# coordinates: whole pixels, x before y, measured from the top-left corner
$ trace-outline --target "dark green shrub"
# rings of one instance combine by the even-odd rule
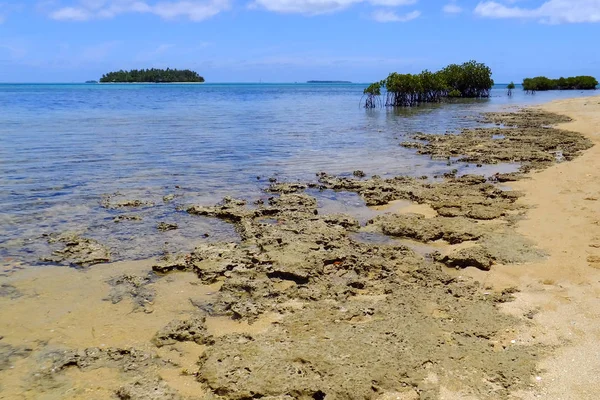
[[[551,79],[544,77],[526,78],[523,82],[523,88],[528,92],[555,90],[595,90],[598,84],[597,79],[591,76],[577,76],[566,78],[562,77],[558,79]]]
[[[494,84],[491,69],[484,64],[472,60],[461,65],[450,65],[442,70],[442,75],[450,88],[460,91],[462,97],[469,98],[489,97],[489,92]]]
[[[507,86],[508,92],[508,96],[512,96],[512,92],[515,88],[515,86],[514,82],[511,81]]]
[[[380,100],[381,92],[381,82],[377,82],[372,84],[363,91],[363,95],[366,95],[367,97],[365,101],[365,108],[374,108],[381,104],[381,98]]]

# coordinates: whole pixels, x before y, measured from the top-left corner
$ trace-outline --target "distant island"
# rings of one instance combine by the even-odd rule
[[[307,81],[307,83],[311,83],[326,84],[348,84],[353,82],[347,81],[331,81],[313,80],[309,80],[311,81]]]
[[[95,80],[89,80],[84,82],[87,84],[96,84],[99,82]]]
[[[166,69],[153,69],[146,69],[126,71],[122,70],[105,74],[100,78],[100,83],[201,83],[206,80],[196,72],[190,70]]]

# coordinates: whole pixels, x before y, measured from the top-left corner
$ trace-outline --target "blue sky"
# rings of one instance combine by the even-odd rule
[[[368,82],[384,78],[390,72],[417,72],[425,68],[435,70],[447,64],[475,59],[492,67],[496,82],[520,81],[523,77],[540,74],[552,76],[588,74],[600,77],[600,0],[226,0],[44,0],[14,1],[0,0],[0,82],[78,82],[99,77],[109,70],[154,67],[190,68],[200,73],[210,82],[300,82],[312,79],[334,79]]]

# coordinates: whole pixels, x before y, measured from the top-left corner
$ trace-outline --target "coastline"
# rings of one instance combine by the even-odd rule
[[[522,331],[518,340],[528,342],[535,341],[559,348],[540,364],[543,371],[534,391],[517,394],[516,398],[527,400],[538,398],[569,400],[594,399],[600,391],[600,382],[597,378],[600,371],[600,289],[600,132],[600,96],[552,101],[534,108],[571,117],[574,121],[561,124],[556,127],[581,133],[593,142],[594,146],[572,161],[557,164],[542,171],[531,174],[529,179],[509,184],[511,188],[527,193],[520,201],[529,208],[526,219],[519,223],[517,230],[549,253],[548,258],[540,262],[516,266],[496,266],[485,274],[471,270],[468,275],[499,287],[517,286],[521,291],[514,302],[506,304],[506,310],[516,315],[534,307],[539,311],[534,318],[536,325],[530,330]]]
[[[599,389],[596,378],[600,362],[593,354],[599,350],[595,341],[600,337],[597,304],[600,292],[600,222],[597,218],[600,186],[597,182],[600,150],[600,137],[593,127],[599,123],[600,97],[556,101],[539,108],[573,117],[575,121],[560,126],[583,134],[594,142],[594,146],[572,161],[561,163],[531,174],[529,179],[508,183],[511,189],[526,193],[516,202],[527,209],[526,219],[518,221],[515,231],[532,240],[549,255],[545,260],[515,265],[494,265],[490,272],[467,268],[455,275],[462,277],[471,277],[500,291],[516,285],[520,290],[513,301],[499,306],[506,312],[519,318],[536,306],[537,312],[531,317],[532,325],[518,325],[501,340],[529,346],[541,344],[560,347],[542,360],[541,367],[548,371],[540,374],[534,388],[513,393],[512,398],[533,399],[543,395],[550,399],[592,399]],[[61,267],[5,272],[8,279],[0,283],[15,286],[15,292],[8,292],[18,306],[9,313],[3,313],[2,321],[10,321],[13,341],[15,337],[26,338],[27,346],[42,346],[41,342],[48,341],[68,347],[107,346],[122,348],[130,346],[148,352],[156,350],[150,342],[155,332],[174,318],[184,317],[194,312],[194,302],[219,290],[218,286],[210,287],[199,284],[194,274],[179,273],[151,283],[156,291],[156,299],[141,304],[141,309],[133,314],[130,301],[112,303],[104,300],[99,307],[94,302],[107,295],[110,281],[115,274],[142,276],[157,260],[99,265],[84,271]],[[184,395],[201,396],[202,386],[180,371],[191,370],[205,349],[204,345],[180,343],[174,347],[158,349],[159,357],[176,359],[179,368],[148,367]],[[68,378],[77,384],[69,389],[73,398],[106,398],[114,389],[114,382],[125,385],[128,381],[104,365],[99,371],[100,380],[94,372],[68,372]],[[237,333],[261,334],[272,328],[278,317],[268,313],[252,324],[232,321],[227,318],[207,319],[207,330],[215,335]],[[409,205],[392,211],[396,213],[415,212],[437,214],[428,206]],[[473,398],[443,387],[436,398],[447,400]],[[417,399],[413,389],[379,398]],[[8,379],[2,382],[5,389],[17,391],[18,387],[7,385],[8,381],[19,382],[23,377],[9,371]],[[37,360],[15,357],[14,366],[32,368]],[[46,320],[34,313],[41,299],[48,305]],[[428,385],[437,385],[437,376],[431,372],[427,384],[418,384],[419,391],[428,392]],[[21,319],[23,315],[44,322],[35,328]],[[448,311],[434,305],[431,313],[442,318]],[[360,324],[370,322],[370,313],[358,317]],[[69,296],[60,296],[69,281]],[[579,111],[587,102],[591,111]],[[136,297],[143,285],[134,286]],[[88,301],[78,303],[77,299],[85,297]],[[230,208],[229,213],[245,212]],[[35,398],[35,392],[22,398]]]

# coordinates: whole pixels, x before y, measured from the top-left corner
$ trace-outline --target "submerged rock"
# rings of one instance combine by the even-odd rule
[[[141,221],[142,219],[142,217],[138,215],[119,215],[113,218],[113,222],[117,223],[125,221]]]
[[[0,287],[0,297],[7,297],[11,299],[16,299],[22,297],[23,295],[17,288],[12,285],[8,284],[1,284]]]
[[[30,348],[18,346],[14,346],[9,344],[0,342],[0,372],[11,367],[16,360],[29,357],[33,350]],[[0,335],[0,340],[2,338]]]
[[[154,203],[137,199],[127,199],[119,201],[114,201],[115,196],[116,198],[120,194],[115,194],[113,195],[103,195],[101,202],[101,206],[108,209],[127,208],[131,208],[150,207],[154,206]]]
[[[120,303],[124,298],[131,298],[134,304],[134,310],[143,309],[146,311],[151,311],[151,306],[155,298],[155,290],[147,286],[155,281],[156,276],[152,273],[146,276],[122,275],[111,278],[106,282],[111,286],[111,290],[106,300],[110,301],[114,304]]]
[[[42,261],[60,263],[67,263],[81,267],[88,267],[95,264],[110,262],[110,251],[104,246],[92,239],[82,237],[74,233],[65,233],[58,235],[49,235],[48,240],[49,244],[59,243],[65,245],[62,249],[54,251],[51,256],[42,258]]]
[[[167,388],[162,384],[156,384],[159,379],[157,372],[162,368],[174,366],[170,360],[164,361],[155,354],[133,348],[99,347],[90,347],[83,349],[44,350],[36,355],[36,362],[38,369],[31,374],[27,384],[41,392],[45,392],[48,388],[57,389],[65,384],[65,374],[71,369],[77,369],[85,373],[93,374],[97,370],[108,369],[115,370],[120,377],[136,379],[130,384],[119,388],[115,387],[115,394],[122,399],[176,399],[180,398],[174,390]],[[162,396],[167,395],[167,397],[153,397],[155,392]],[[60,394],[64,395],[67,386]]]
[[[287,194],[301,192],[307,188],[307,184],[295,183],[273,183],[268,187],[267,191],[273,193]]]
[[[42,358],[46,360],[51,360],[52,364],[51,373],[55,374],[63,371],[69,368],[76,367],[82,370],[94,369],[104,367],[113,368],[117,368],[124,372],[140,372],[151,366],[162,366],[167,364],[154,354],[132,348],[115,348],[111,347],[103,348],[92,347],[81,350],[70,350],[56,351],[44,354]]]
[[[168,195],[163,196],[163,201],[164,203],[168,203],[172,201],[177,197],[181,195],[171,194],[170,194]]]
[[[157,229],[162,232],[164,232],[178,229],[178,225],[174,223],[171,223],[161,222],[157,225]]]

